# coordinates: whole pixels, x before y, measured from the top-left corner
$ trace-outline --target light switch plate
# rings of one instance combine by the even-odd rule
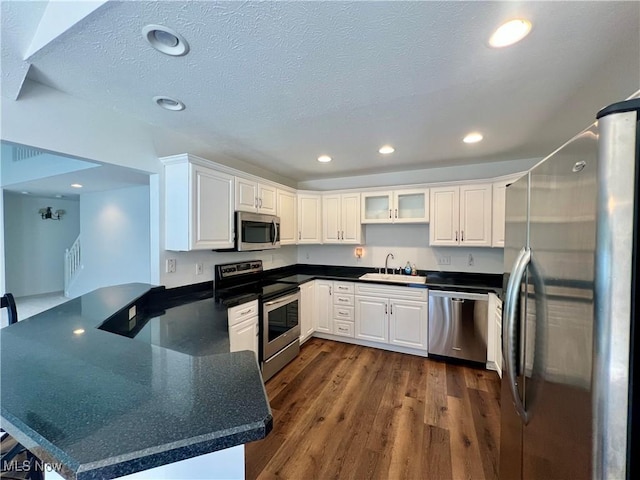
[[[129,319],[129,320],[133,319],[136,316],[137,310],[135,305],[133,305],[133,306],[129,308],[129,313],[128,311]]]
[[[440,256],[442,257],[438,257],[437,261],[438,265],[450,265],[451,263],[451,257],[449,256]]]

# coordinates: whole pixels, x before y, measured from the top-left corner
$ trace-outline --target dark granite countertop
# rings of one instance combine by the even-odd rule
[[[96,328],[109,319],[128,314],[128,307],[134,304],[144,311],[162,297],[163,291],[146,284],[130,284],[100,289],[0,330],[2,376],[1,381],[1,426],[45,462],[62,462],[64,470],[59,473],[67,478],[90,479],[116,477],[264,438],[272,426],[272,416],[257,363],[252,351],[229,353],[226,308],[200,294],[193,303],[175,302],[155,311],[133,339]]]
[[[427,277],[426,284],[405,284],[394,282],[387,282],[379,280],[363,280],[358,277],[368,273],[378,272],[376,268],[314,265],[297,264],[292,266],[267,271],[268,278],[282,282],[288,282],[302,284],[311,280],[320,279],[369,283],[378,283],[397,286],[421,287],[430,289],[462,291],[472,293],[495,293],[501,297],[502,291],[502,282],[503,276],[499,274],[492,274],[457,272],[418,271],[418,275]]]

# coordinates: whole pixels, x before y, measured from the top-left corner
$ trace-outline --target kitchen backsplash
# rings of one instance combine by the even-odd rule
[[[408,261],[420,270],[430,270],[487,273],[503,273],[503,248],[428,247],[429,234],[428,225],[365,225],[365,236],[366,242],[363,246],[363,256],[359,261],[355,255],[355,245],[298,245],[297,263],[376,267],[383,267],[388,253],[393,253],[394,259],[389,260],[389,267],[404,267]],[[448,260],[450,264],[439,264],[438,259]]]

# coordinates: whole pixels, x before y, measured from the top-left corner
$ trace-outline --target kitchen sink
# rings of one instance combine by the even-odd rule
[[[359,279],[364,280],[378,281],[391,282],[405,284],[426,284],[426,276],[418,276],[395,274],[373,273],[368,273],[359,277]]]

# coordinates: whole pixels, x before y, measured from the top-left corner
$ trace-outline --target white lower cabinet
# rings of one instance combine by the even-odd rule
[[[317,332],[333,334],[333,324],[332,320],[333,302],[332,298],[333,288],[333,282],[328,280],[316,280],[316,292],[316,324],[315,328]]]
[[[370,284],[357,284],[355,290],[355,338],[369,341],[426,351],[428,347],[428,290],[405,287],[394,287]]]
[[[428,311],[427,304],[423,302],[410,301],[404,300],[389,300],[390,317],[389,330],[389,343],[396,345],[426,350],[428,346],[427,330],[428,322]]]
[[[490,293],[488,304],[488,321],[487,344],[487,368],[493,370],[497,371],[499,376],[502,377],[502,301],[494,294]]]
[[[386,343],[388,342],[388,299],[384,298],[357,296],[355,299],[355,338]]]
[[[300,342],[302,343],[312,336],[315,329],[316,321],[316,304],[315,299],[316,281],[312,281],[300,285],[300,328],[301,326]]]
[[[259,349],[259,313],[258,300],[253,301],[227,309],[229,330],[230,351],[233,352],[246,350],[250,350],[254,352],[257,360]]]

